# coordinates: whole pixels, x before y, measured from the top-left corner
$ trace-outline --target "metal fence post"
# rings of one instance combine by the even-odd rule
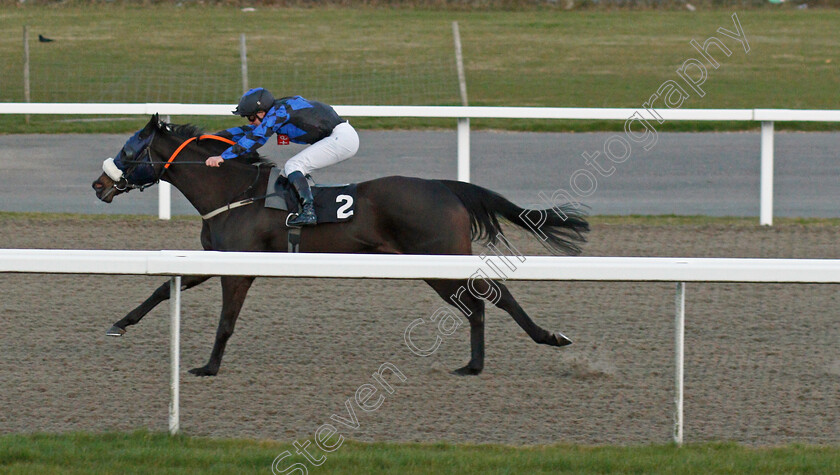
[[[464,182],[470,182],[470,134],[469,117],[464,118],[458,118],[457,129],[457,180]],[[462,105],[466,107],[468,103],[466,84],[461,42],[458,22],[453,20],[452,24],[456,64],[461,99]]]
[[[27,104],[31,101],[30,82],[30,55],[28,35],[28,25],[23,25],[23,57],[24,63],[23,67],[24,95],[24,100]],[[25,114],[25,121],[28,125],[30,121],[29,114]]]
[[[243,93],[248,91],[249,87],[248,86],[248,72],[247,57],[246,36],[243,32],[240,36],[240,50],[241,72],[242,81]]]

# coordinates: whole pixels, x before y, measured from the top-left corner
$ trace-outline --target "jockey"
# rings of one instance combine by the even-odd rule
[[[354,128],[337,114],[331,106],[297,96],[286,97],[276,100],[270,92],[263,88],[254,88],[245,93],[232,113],[248,119],[249,125],[229,129],[218,134],[230,138],[237,142],[218,156],[211,156],[205,161],[206,166],[217,167],[226,160],[250,153],[263,145],[272,134],[278,133],[278,145],[290,142],[310,145],[288,160],[284,167],[285,174],[295,190],[302,205],[301,211],[286,222],[290,226],[309,226],[317,223],[312,192],[306,177],[310,172],[342,161],[355,155],[359,146],[359,137]]]

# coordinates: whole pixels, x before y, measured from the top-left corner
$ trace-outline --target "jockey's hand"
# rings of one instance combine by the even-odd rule
[[[223,164],[224,160],[221,156],[211,156],[205,161],[206,166],[215,167],[219,167],[222,162]]]

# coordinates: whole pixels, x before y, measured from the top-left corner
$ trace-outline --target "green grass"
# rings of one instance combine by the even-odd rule
[[[33,102],[235,102],[239,93],[239,34],[248,33],[250,84],[271,87],[278,94],[300,93],[336,104],[459,104],[450,22],[460,22],[470,104],[489,106],[600,107],[638,108],[667,80],[681,81],[675,71],[686,59],[700,57],[688,42],[718,36],[733,52],[728,58],[718,53],[719,69],[708,69],[704,98],[692,92],[681,108],[772,108],[837,109],[840,86],[840,52],[836,45],[840,11],[832,9],[725,9],[693,12],[669,10],[564,11],[558,8],[527,8],[520,11],[399,8],[272,8],[259,6],[257,12],[245,13],[232,6],[184,4],[134,5],[115,4],[38,6],[26,4],[0,7],[0,25],[8,34],[0,40],[0,55],[7,59],[0,81],[0,101],[22,101],[22,25],[29,25]],[[144,119],[90,122],[83,117],[31,116],[29,125],[19,116],[0,116],[0,131],[5,133],[46,132],[128,132],[141,127]],[[473,120],[473,127],[547,131],[621,130],[621,121]],[[360,128],[453,127],[453,120],[354,118]],[[669,122],[657,130],[742,130],[757,127],[755,123]],[[730,14],[737,13],[750,45],[750,52],[716,32],[721,27],[733,30]],[[212,130],[238,123],[236,119],[174,117],[177,122],[197,122]],[[777,129],[810,130],[838,130],[840,124],[812,123],[778,124]],[[53,43],[37,43],[39,32],[56,39]]]
[[[334,452],[325,454],[310,444],[310,453],[318,459],[325,457],[320,467],[315,467],[295,452],[291,443],[264,441],[212,439],[141,432],[95,434],[77,433],[58,435],[46,434],[0,436],[0,471],[7,473],[186,473],[269,473],[274,459],[287,450],[293,455],[279,462],[277,474],[299,462],[315,473],[367,474],[376,473],[424,474],[429,473],[488,474],[590,473],[701,474],[729,473],[750,474],[812,473],[817,474],[839,473],[840,468],[840,451],[837,447],[796,445],[765,448],[750,448],[731,443],[690,444],[680,448],[673,445],[622,447],[594,447],[563,445],[516,447],[498,445],[365,443],[346,441]]]

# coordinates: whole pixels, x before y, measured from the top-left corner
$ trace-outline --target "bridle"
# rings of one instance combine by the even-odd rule
[[[117,190],[126,192],[132,189],[138,189],[141,191],[160,182],[161,179],[177,157],[190,143],[206,139],[210,139],[220,141],[233,146],[236,142],[227,138],[210,134],[205,134],[192,137],[182,142],[165,162],[163,160],[155,161],[152,156],[151,147],[156,135],[156,130],[145,140],[146,144],[139,156],[135,159],[131,160],[122,160],[122,163],[131,164],[124,172],[124,176],[119,182],[115,182],[114,186]],[[144,164],[148,164],[152,169],[154,176],[153,180],[143,183],[132,183],[128,178],[135,172],[137,168]],[[177,162],[180,164],[199,164],[204,165],[205,161],[192,161],[188,162]],[[164,164],[158,173],[155,169],[155,165],[160,163]]]
[[[163,160],[155,161],[150,150],[157,132],[153,131],[149,137],[145,139],[146,145],[136,160],[122,160],[133,165],[125,170],[123,178],[113,185],[116,190],[127,192],[133,189],[143,190],[158,183],[178,156],[189,144],[203,140],[217,140],[233,146],[236,142],[227,138],[210,134],[204,134],[192,137],[181,143],[165,162]],[[141,184],[132,183],[126,178],[134,173],[137,167],[145,163],[152,167],[154,180]],[[253,197],[230,203],[201,216],[205,220],[232,209],[250,204],[269,195],[261,197]],[[255,187],[259,179],[260,173],[258,168],[254,181],[241,193],[235,196],[242,196]],[[204,161],[182,161],[177,164],[196,164],[205,165]],[[162,164],[159,175],[155,169],[155,164]]]

